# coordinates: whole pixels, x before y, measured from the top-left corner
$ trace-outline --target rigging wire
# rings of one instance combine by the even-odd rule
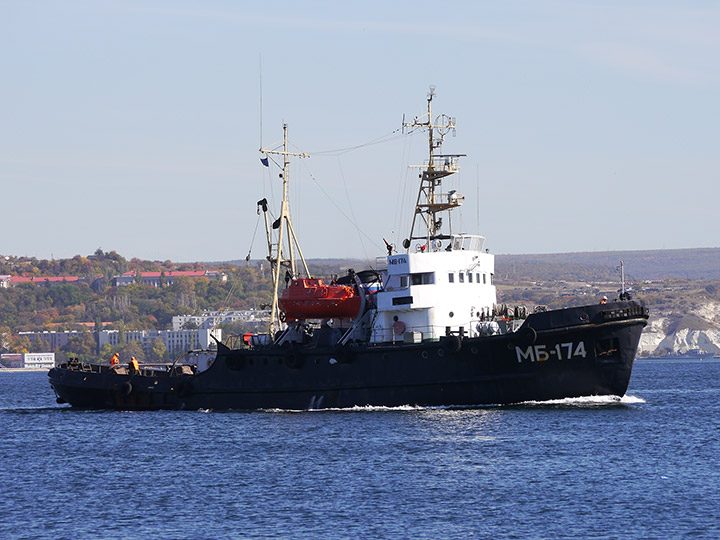
[[[231,287],[224,301],[221,305],[222,306],[227,306],[224,308],[222,308],[218,311],[222,311],[229,308],[229,301],[231,296],[235,290],[237,284],[237,280],[233,280],[232,286]],[[213,324],[213,328],[217,326],[217,324]]]
[[[396,201],[395,231],[402,231],[402,223],[405,219],[405,200],[407,196],[408,187],[410,183],[409,178],[411,173],[411,169],[408,165],[409,157],[411,151],[412,137],[406,137],[402,157],[400,168],[401,167],[400,177],[402,179],[398,188],[398,196]],[[393,242],[399,242],[402,240],[393,238]]]
[[[340,175],[342,179],[348,204],[353,221],[357,222],[356,218],[349,193],[346,179],[343,171],[341,162],[340,155],[337,155],[338,166],[340,170]],[[370,267],[370,259],[368,255],[367,250],[364,243],[361,234],[360,236],[359,228],[356,228],[361,247],[365,256],[366,261]]]
[[[370,146],[387,142],[398,139],[405,135],[401,135],[394,137],[390,137],[402,129],[398,128],[387,134],[362,144],[354,146],[337,149],[313,152],[309,152],[310,154],[315,156],[336,155],[340,155],[351,151]]]
[[[260,124],[259,128],[260,132],[260,148],[263,148],[263,97],[262,74],[262,56],[260,52],[259,57],[259,94],[260,92],[259,101],[259,105],[260,109],[259,113],[260,119]]]
[[[382,248],[382,245],[362,230],[352,218],[350,218],[325,190],[312,173],[308,168],[308,173],[310,177],[320,190],[337,209],[344,218],[352,225],[357,229],[360,234],[364,235],[371,243],[380,249]]]
[[[311,156],[328,157],[337,157],[352,217],[348,216],[326,191],[308,168],[307,171],[310,177],[320,190],[326,197],[337,209],[340,213],[357,231],[360,238],[360,242],[368,264],[370,263],[366,247],[362,240],[362,235],[376,247],[382,249],[382,245],[362,230],[358,225],[350,201],[350,197],[346,182],[339,159],[341,155],[355,150],[404,138],[416,130],[412,130],[398,135],[402,128],[397,128],[391,132],[359,145],[337,149],[312,152],[307,152],[288,140],[288,145],[293,147],[297,151]],[[271,195],[271,200],[275,203],[273,188],[272,175],[267,173],[263,178],[268,182]],[[270,148],[274,150],[280,147],[284,143],[276,143]],[[405,186],[403,189],[403,197],[404,199],[407,183],[407,177],[409,173],[406,173]],[[403,157],[405,162],[408,151],[406,142]],[[264,154],[269,158],[279,166],[271,156]]]
[[[253,247],[257,232],[260,221],[260,211],[258,208],[257,214],[257,218],[255,227],[253,235],[251,239],[251,241],[248,253],[246,257],[246,261],[250,261],[252,249]]]

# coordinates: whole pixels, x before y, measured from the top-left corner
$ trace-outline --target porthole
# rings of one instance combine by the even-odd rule
[[[427,351],[422,351],[421,354],[422,358],[427,359],[428,357],[429,356]]]
[[[473,355],[477,355],[478,353],[479,352],[477,347],[476,346],[472,346],[470,350]]]
[[[445,353],[446,352],[442,349],[438,349],[437,354],[439,355],[437,356],[443,357]]]
[[[450,318],[454,317],[454,312],[450,311],[452,312],[449,312],[449,316]]]

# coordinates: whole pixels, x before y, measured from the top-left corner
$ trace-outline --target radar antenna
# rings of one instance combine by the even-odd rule
[[[425,165],[411,167],[424,169],[420,175],[421,181],[410,231],[409,237],[404,240],[403,245],[408,251],[413,240],[422,240],[429,242],[434,239],[449,238],[449,236],[441,234],[442,220],[437,214],[444,211],[449,211],[461,205],[463,198],[459,193],[452,191],[445,193],[441,192],[442,178],[458,172],[457,160],[466,154],[442,154],[442,144],[446,135],[451,132],[455,134],[455,125],[456,119],[443,114],[433,117],[432,112],[432,101],[435,96],[435,87],[431,85],[427,100],[427,114],[420,117],[416,117],[410,122],[403,121],[402,125],[403,131],[412,131],[416,128],[428,130],[428,159]],[[418,222],[418,216],[423,221],[424,227]]]

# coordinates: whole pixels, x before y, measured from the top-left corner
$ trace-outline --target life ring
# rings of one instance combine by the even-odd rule
[[[462,346],[461,340],[458,336],[454,335],[450,335],[445,338],[444,347],[447,351],[452,353],[459,352]]]
[[[285,357],[285,363],[287,367],[293,369],[299,369],[302,365],[302,358],[292,352]]]
[[[320,289],[321,295],[321,296],[326,297],[328,296],[328,287],[323,287]]]
[[[128,396],[132,393],[133,389],[132,384],[128,381],[126,381],[120,386],[119,391],[120,395],[124,397]]]
[[[520,334],[520,338],[522,342],[526,344],[531,345],[535,343],[537,339],[537,333],[535,329],[529,326],[522,330]]]

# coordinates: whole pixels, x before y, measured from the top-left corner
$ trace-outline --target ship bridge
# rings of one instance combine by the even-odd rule
[[[415,252],[388,256],[383,290],[377,294],[377,316],[371,341],[384,342],[405,339],[404,333],[410,333],[413,339],[436,340],[448,333],[462,333],[475,336],[480,318],[489,313],[496,302],[496,291],[493,283],[494,269],[494,256],[483,251],[485,238],[481,235],[465,234],[454,234],[444,238],[438,237],[424,243],[419,243]]]

